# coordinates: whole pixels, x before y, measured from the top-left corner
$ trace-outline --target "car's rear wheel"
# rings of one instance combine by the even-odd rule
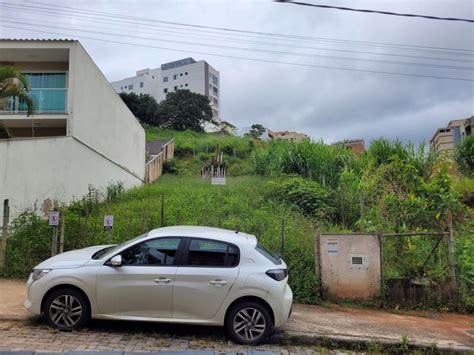
[[[253,345],[262,343],[268,338],[273,328],[272,320],[269,312],[266,307],[257,302],[248,301],[236,304],[229,311],[226,318],[225,325],[228,334],[237,343]]]
[[[52,327],[62,330],[72,330],[84,324],[90,317],[90,309],[88,301],[81,291],[70,288],[54,290],[46,299],[44,309],[44,316],[48,324]]]

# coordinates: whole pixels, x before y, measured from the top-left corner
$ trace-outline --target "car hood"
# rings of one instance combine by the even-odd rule
[[[111,245],[103,245],[99,246],[95,246],[77,250],[70,251],[59,254],[44,261],[35,267],[35,269],[52,269],[75,268],[80,267],[84,265],[91,260],[91,256],[96,252]]]

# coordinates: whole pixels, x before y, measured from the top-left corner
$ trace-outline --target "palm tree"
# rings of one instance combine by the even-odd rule
[[[33,101],[29,94],[29,85],[28,81],[24,75],[20,71],[14,67],[10,66],[0,67],[0,99],[10,97],[18,97],[21,101],[25,103],[27,107],[27,114],[28,116],[32,114],[34,109]]]

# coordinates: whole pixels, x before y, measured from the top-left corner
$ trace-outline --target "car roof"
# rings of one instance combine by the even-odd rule
[[[148,233],[148,237],[168,236],[195,237],[224,241],[236,244],[245,244],[256,245],[257,241],[255,236],[249,234],[238,232],[238,233],[234,230],[229,230],[218,228],[198,226],[174,226],[170,227],[165,227],[153,230]]]

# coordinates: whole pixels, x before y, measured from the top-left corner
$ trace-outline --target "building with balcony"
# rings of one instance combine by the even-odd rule
[[[345,140],[334,143],[331,145],[340,145],[347,149],[352,151],[357,157],[365,151],[365,144],[363,139],[348,139],[350,140]]]
[[[465,137],[472,135],[472,129],[474,121],[474,116],[470,117],[471,118],[453,120],[449,122],[447,127],[438,128],[433,136],[430,141],[430,146],[431,150],[437,153],[445,152],[451,155],[456,145],[460,143]]]
[[[208,97],[215,121],[220,122],[220,83],[219,72],[205,61],[197,61],[192,58],[183,59],[163,64],[159,67],[154,69],[144,69],[137,71],[135,76],[110,83],[118,93],[125,93],[148,94],[154,97],[158,103],[165,99],[167,94],[182,89],[186,89],[203,95]]]
[[[82,197],[91,186],[102,188],[113,182],[121,181],[128,186],[142,185],[145,173],[145,135],[144,130],[78,41],[70,40],[0,40],[0,66],[10,65],[18,68],[29,80],[31,88],[30,94],[34,103],[34,113],[27,117],[25,104],[14,97],[0,99],[0,124],[4,133],[0,141],[0,202],[9,199],[12,211],[18,213],[28,208],[41,213],[54,201],[65,203]]]

